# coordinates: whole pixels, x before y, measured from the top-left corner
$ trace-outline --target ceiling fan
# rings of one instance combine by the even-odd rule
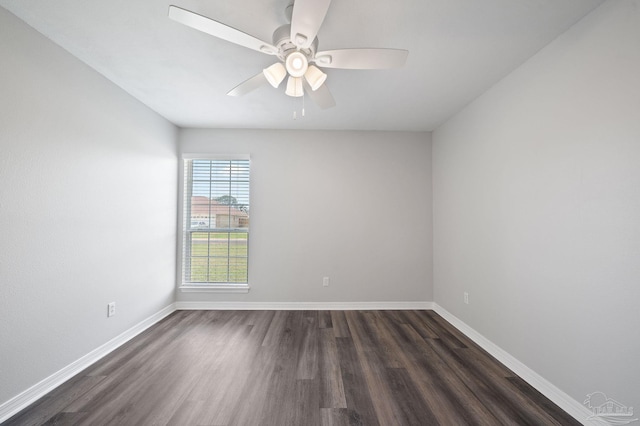
[[[267,84],[277,88],[288,75],[285,93],[289,96],[300,97],[306,93],[322,109],[335,106],[335,101],[325,83],[327,76],[320,68],[332,68],[364,70],[369,69],[386,69],[402,67],[406,61],[409,51],[400,49],[358,48],[318,51],[318,40],[316,36],[328,10],[331,0],[296,0],[284,9],[289,23],[274,30],[272,43],[268,43],[239,30],[209,18],[173,5],[169,7],[169,17],[180,23],[227,41],[276,57],[280,60],[229,91],[227,95],[240,96]]]

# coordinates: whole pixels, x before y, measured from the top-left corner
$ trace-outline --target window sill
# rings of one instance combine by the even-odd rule
[[[181,292],[200,293],[248,293],[251,287],[247,284],[204,284],[202,285],[183,285],[179,287]]]

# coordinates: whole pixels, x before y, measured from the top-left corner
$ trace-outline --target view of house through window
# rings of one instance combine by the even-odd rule
[[[250,168],[248,159],[227,160],[209,159],[189,159],[184,161],[185,181],[183,208],[183,239],[183,284],[248,283],[248,248],[249,226],[249,184]]]

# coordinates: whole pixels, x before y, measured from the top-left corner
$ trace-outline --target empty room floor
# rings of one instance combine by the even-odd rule
[[[472,342],[433,311],[177,311],[11,418],[3,425],[193,425],[330,426],[353,425],[580,425],[575,420]]]

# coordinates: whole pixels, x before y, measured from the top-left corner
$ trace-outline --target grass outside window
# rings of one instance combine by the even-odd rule
[[[191,263],[190,267],[191,275],[191,282],[196,283],[218,282],[239,283],[246,283],[248,279],[247,275],[248,251],[248,234],[243,232],[192,232],[191,237]]]

